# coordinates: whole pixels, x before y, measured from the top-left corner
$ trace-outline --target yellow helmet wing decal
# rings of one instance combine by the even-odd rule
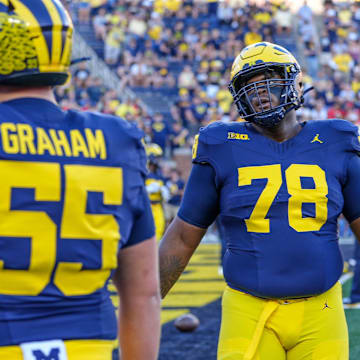
[[[37,55],[39,60],[40,64],[44,64],[49,63],[50,60],[48,47],[44,36],[41,30],[40,24],[37,19],[32,12],[28,7],[24,5],[23,1],[15,0],[11,0],[12,4],[16,7],[16,14],[22,19],[32,25],[28,27],[30,31],[33,42],[36,48]],[[0,0],[0,3],[7,6],[9,5],[9,0]]]

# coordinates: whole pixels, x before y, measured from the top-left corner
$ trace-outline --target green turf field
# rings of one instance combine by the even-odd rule
[[[345,309],[349,329],[350,347],[350,360],[360,360],[360,309]],[[343,296],[348,296],[350,291],[351,285],[351,279],[343,283]]]

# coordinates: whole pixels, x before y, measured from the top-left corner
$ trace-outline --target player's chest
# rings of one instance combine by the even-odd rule
[[[319,153],[307,152],[291,157],[276,154],[271,156],[243,152],[241,156],[229,159],[222,175],[221,200],[221,209],[227,213],[236,213],[240,216],[246,218],[254,213],[260,220],[275,212],[285,211],[301,219],[305,213],[315,217],[319,211],[341,211],[343,200],[341,189],[344,176],[344,160]]]

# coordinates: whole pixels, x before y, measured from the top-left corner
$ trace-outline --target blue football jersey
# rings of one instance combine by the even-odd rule
[[[153,236],[154,229],[149,201],[147,197],[144,182],[146,175],[146,156],[141,140],[143,133],[134,126],[121,119],[97,113],[84,113],[76,111],[63,111],[53,103],[39,99],[19,99],[0,104],[0,296],[0,346],[4,346],[37,340],[60,339],[115,339],[117,334],[115,312],[106,287],[109,280],[117,266],[117,256],[121,248],[133,245]]]
[[[195,141],[193,152],[193,163],[209,163],[215,171],[215,180],[218,191],[220,219],[223,229],[227,249],[223,259],[223,270],[226,281],[230,287],[261,297],[272,298],[292,298],[309,296],[321,293],[331,288],[341,275],[343,267],[343,262],[338,243],[337,220],[343,209],[344,201],[342,190],[346,182],[348,163],[355,153],[360,151],[357,128],[348,122],[341,120],[307,122],[296,136],[280,144],[262,135],[249,123],[214,123],[201,130]]]

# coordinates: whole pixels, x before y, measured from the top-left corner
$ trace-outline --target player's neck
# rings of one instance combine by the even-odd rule
[[[289,116],[288,116],[276,126],[272,128],[266,128],[253,124],[253,125],[257,130],[259,132],[263,135],[271,139],[280,143],[290,139],[295,136],[301,131],[302,127],[296,118],[295,112]]]
[[[36,87],[28,87],[10,86],[0,85],[0,103],[12,100],[24,98],[37,98],[46,100],[51,102],[57,104],[54,94],[50,86]]]

